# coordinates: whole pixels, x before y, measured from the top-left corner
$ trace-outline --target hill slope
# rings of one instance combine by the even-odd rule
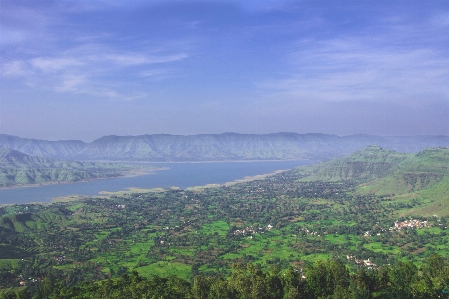
[[[301,174],[306,177],[302,180],[311,181],[321,180],[326,181],[330,181],[353,180],[360,183],[365,181],[369,181],[374,179],[383,177],[393,172],[398,167],[398,163],[407,159],[408,155],[407,154],[399,153],[376,146],[368,146],[366,148],[346,157],[333,160],[320,164],[298,169]]]
[[[392,173],[377,180],[364,185],[361,190],[368,193],[374,193],[379,195],[392,194],[402,194],[417,191],[433,185],[439,182],[449,176],[449,149],[445,148],[434,148],[424,150],[414,155],[410,155],[404,160],[397,164],[396,170]]]
[[[372,194],[380,196],[388,196],[390,201],[395,202],[408,203],[413,202],[413,209],[405,209],[400,213],[407,214],[416,214],[427,216],[435,214],[442,215],[449,215],[449,148],[432,148],[426,149],[416,154],[402,154],[375,146],[370,146],[346,157],[293,170],[301,177],[300,181],[327,181],[331,182],[346,181],[353,182],[357,194],[364,195]]]
[[[116,164],[88,162],[80,162],[62,161],[54,160],[27,155],[18,151],[7,149],[0,149],[0,187],[8,187],[20,185],[37,184],[56,182],[73,182],[77,181],[104,177],[119,176],[123,171],[131,169],[130,167]]]
[[[75,154],[81,150],[86,146],[86,143],[78,140],[68,140],[52,141],[22,138],[15,136],[8,135],[4,134],[0,134],[0,147],[7,148],[19,151],[26,154],[40,157],[55,158],[68,158]]]

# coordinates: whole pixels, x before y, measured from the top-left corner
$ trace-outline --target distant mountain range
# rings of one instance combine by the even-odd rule
[[[417,152],[430,147],[449,147],[449,136],[385,136],[359,135],[342,136],[323,134],[300,134],[294,133],[250,134],[224,133],[222,134],[205,134],[184,136],[163,134],[132,136],[104,136],[90,143],[86,143],[78,140],[51,141],[22,138],[8,135],[0,134],[0,147],[16,150],[26,154],[45,158],[79,160],[147,161],[154,162],[223,161],[240,160],[273,160],[306,159],[318,161],[323,161],[347,155],[370,145],[377,145],[390,150],[407,153]]]

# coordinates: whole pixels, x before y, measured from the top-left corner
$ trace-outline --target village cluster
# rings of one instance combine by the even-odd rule
[[[305,228],[301,228],[298,230],[301,230],[305,232],[307,234],[309,234],[315,236],[321,236],[317,233],[319,232],[313,231],[308,230],[310,229]]]
[[[21,275],[20,274],[17,278],[18,281],[20,286],[25,286],[29,284],[30,283],[34,283],[38,281],[39,280],[30,277],[27,279],[25,278]]]
[[[252,226],[240,229],[235,230],[233,233],[234,236],[242,236],[251,235],[259,233],[263,234],[265,231],[269,231],[274,227],[270,224],[269,224],[265,227],[254,227]]]
[[[55,257],[54,258],[54,259],[58,265],[63,264],[65,263],[66,259],[66,257],[64,256],[57,256]]]
[[[398,221],[395,222],[395,226],[394,227],[390,227],[389,231],[396,230],[400,230],[406,228],[418,228],[429,227],[428,221],[424,221],[412,219],[411,219],[400,222]]]
[[[352,255],[346,255],[347,260],[349,261],[353,260],[356,265],[368,267],[366,268],[370,269],[377,269],[378,266],[369,259],[366,260],[358,259],[354,256]]]
[[[424,220],[424,221],[413,219],[408,219],[410,220],[400,221],[395,221],[394,226],[395,227],[389,227],[389,231],[401,230],[407,228],[421,228],[428,227],[430,226],[428,222],[429,221]],[[372,232],[368,231],[367,230],[364,234],[365,237],[370,237]],[[382,228],[381,231],[385,233],[385,229]],[[381,234],[382,233],[378,233],[375,235],[380,236]]]

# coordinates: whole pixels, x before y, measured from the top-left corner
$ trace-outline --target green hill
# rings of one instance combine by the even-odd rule
[[[8,214],[0,216],[0,251],[2,256],[14,259],[26,258],[39,251],[39,246],[42,245],[42,240],[36,240],[36,235],[43,232],[46,233],[51,233],[55,224],[67,223],[72,212],[64,208],[49,208],[51,209],[35,212],[27,212],[16,214]]]
[[[353,180],[360,183],[383,177],[393,172],[397,168],[399,163],[407,159],[408,155],[381,148],[377,146],[369,146],[349,156],[310,166],[296,169],[303,177],[302,181],[315,181],[317,180],[330,181]]]
[[[346,157],[310,166],[298,168],[293,170],[301,177],[300,181],[327,181],[331,182],[350,181],[354,183],[356,194],[365,195],[373,194],[379,196],[388,196],[393,203],[395,201],[405,203],[414,201],[414,208],[402,210],[398,213],[428,216],[435,214],[442,215],[449,215],[449,148],[434,148],[426,149],[416,154],[402,154],[375,146],[370,146]]]
[[[369,182],[360,188],[366,193],[373,193],[378,195],[395,194],[401,194],[418,191],[426,188],[430,188],[434,185],[441,181],[449,175],[449,149],[445,148],[434,148],[425,150],[413,155],[408,155],[406,159],[398,163],[394,172],[375,181]]]
[[[9,149],[0,149],[0,187],[5,187],[34,184],[40,184],[60,182],[73,182],[90,179],[118,176],[124,171],[132,169],[131,167],[118,164],[89,162],[79,162],[55,160],[27,155],[18,151]]]
[[[52,223],[60,223],[67,220],[67,216],[71,214],[71,211],[61,208],[55,208],[35,213],[8,214],[0,217],[0,228],[5,231],[21,233],[39,230],[48,229]]]

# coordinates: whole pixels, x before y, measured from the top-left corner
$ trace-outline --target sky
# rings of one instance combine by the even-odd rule
[[[267,0],[223,1],[140,1],[136,0],[42,1],[0,0],[0,133],[29,138],[56,140],[78,139],[88,142],[105,135],[175,134],[186,135],[230,132],[260,134],[283,132],[334,134],[338,135],[365,134],[392,136],[403,135],[449,135],[449,1],[340,1],[271,1]]]

